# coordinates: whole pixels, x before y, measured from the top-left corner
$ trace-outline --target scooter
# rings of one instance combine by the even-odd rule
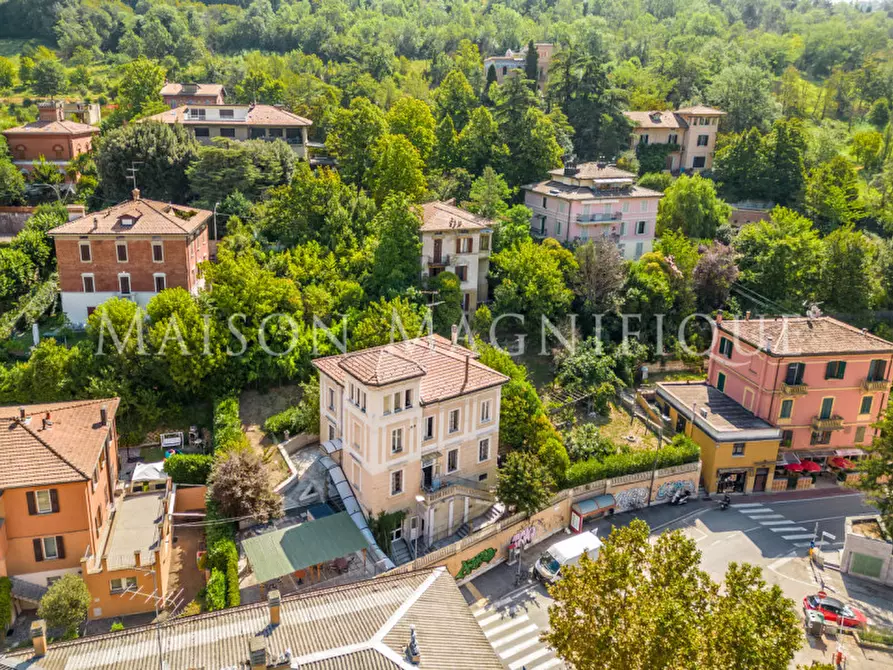
[[[719,504],[719,510],[725,510],[729,508],[731,504],[731,500],[730,495],[726,494]]]
[[[688,501],[691,496],[691,492],[687,490],[680,489],[675,492],[670,501],[670,505],[685,505]]]

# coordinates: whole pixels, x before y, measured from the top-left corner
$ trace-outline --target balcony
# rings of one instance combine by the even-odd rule
[[[618,211],[617,212],[607,213],[603,213],[581,214],[576,216],[576,221],[583,224],[588,223],[602,223],[622,220],[622,212]]]
[[[426,258],[428,266],[439,267],[445,267],[450,265],[450,256],[446,254],[442,254],[440,255],[430,255]]]
[[[792,396],[802,396],[808,394],[808,385],[802,383],[796,384],[783,383],[781,385],[781,390],[782,394]]]
[[[886,380],[872,380],[867,378],[862,380],[861,385],[862,391],[866,393],[875,392],[880,392],[885,391],[889,382]]]
[[[482,482],[453,475],[449,475],[435,478],[431,485],[424,485],[424,479],[421,488],[426,500],[426,505],[430,505],[442,499],[456,495],[460,495],[487,500],[494,500],[491,482],[487,481]]]
[[[842,429],[844,421],[843,417],[836,415],[827,418],[813,417],[811,424],[814,430],[819,431],[826,431]]]

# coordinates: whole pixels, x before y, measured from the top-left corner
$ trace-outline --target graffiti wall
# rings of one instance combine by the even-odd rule
[[[638,509],[646,506],[648,501],[648,490],[647,486],[641,486],[624,489],[614,494],[616,505],[615,509],[617,513]]]
[[[678,490],[687,490],[694,496],[697,491],[695,481],[690,479],[684,480],[666,481],[660,484],[655,494],[655,502],[668,502]]]

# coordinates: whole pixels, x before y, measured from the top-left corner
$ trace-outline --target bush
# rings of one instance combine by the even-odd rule
[[[218,400],[214,405],[213,420],[213,447],[215,452],[221,450],[228,450],[241,443],[244,437],[239,416],[239,401],[237,396],[231,395]]]
[[[222,572],[216,569],[212,569],[210,578],[206,588],[206,600],[209,611],[221,610],[226,608],[226,575]]]
[[[283,435],[287,429],[292,436],[303,433],[310,434],[319,434],[319,380],[317,376],[301,385],[302,395],[300,402],[296,405],[270,417],[265,422],[263,428],[268,435]]]
[[[110,632],[115,632],[124,631],[125,627],[122,621],[116,621],[111,624],[110,628]]]
[[[12,600],[11,592],[12,588],[11,580],[4,576],[0,578],[0,643],[4,640],[8,626],[11,621],[10,616]]]
[[[201,604],[196,600],[192,600],[185,606],[179,615],[178,619],[179,618],[197,615],[201,613]]]
[[[868,642],[893,646],[893,631],[870,627],[859,633],[860,638],[865,641]]]
[[[38,616],[47,621],[48,627],[62,629],[67,640],[77,636],[79,626],[86,620],[90,604],[92,599],[85,583],[79,575],[69,573],[64,575],[50,586],[45,595],[41,598],[38,609]]]
[[[236,552],[234,560],[228,560],[227,565],[226,580],[227,586],[226,595],[228,607],[235,607],[240,605],[239,573],[238,572],[238,556]]]
[[[567,434],[566,446],[569,457],[574,462],[592,459],[600,460],[613,455],[619,451],[618,447],[609,438],[602,436],[599,429],[595,424],[589,423],[576,426]]]
[[[567,471],[567,486],[573,487],[609,478],[650,471],[655,463],[655,455],[653,449],[615,454],[600,460],[595,458],[575,463]],[[661,449],[657,459],[657,468],[660,469],[697,461],[700,455],[700,449],[692,440],[679,434],[671,443]]]
[[[206,484],[213,462],[213,457],[209,455],[197,454],[176,454],[165,460],[164,469],[175,484]]]
[[[235,540],[235,529],[232,523],[212,523],[207,526],[206,535],[207,552],[206,557],[206,566],[211,569],[212,577],[216,571],[224,578],[223,593],[224,605],[218,609],[228,606],[236,606],[240,604],[240,599],[238,569],[238,552]],[[213,522],[220,518],[214,503],[210,501],[207,511],[207,520]],[[212,600],[208,597],[209,609],[213,609],[210,604]],[[210,580],[207,588],[210,592]]]

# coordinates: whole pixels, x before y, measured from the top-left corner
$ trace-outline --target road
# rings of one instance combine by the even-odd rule
[[[586,529],[605,537],[614,525],[626,525],[634,518],[643,518],[656,533],[678,528],[696,541],[702,553],[702,567],[716,580],[721,580],[730,561],[747,562],[762,567],[766,581],[779,584],[785,594],[799,605],[805,596],[816,592],[822,587],[862,606],[873,622],[893,625],[889,591],[879,591],[829,570],[816,572],[806,558],[813,533],[825,531],[836,537],[825,541],[821,548],[830,560],[834,560],[843,542],[845,517],[874,511],[856,494],[817,499],[795,500],[738,497],[729,510],[720,510],[715,502],[695,502],[680,508],[661,506],[587,524]],[[489,640],[508,670],[545,670],[564,666],[538,638],[548,627],[548,610],[551,600],[541,583],[526,581],[518,588],[515,577],[518,567],[503,564],[490,570],[462,588],[465,596]],[[527,570],[546,547],[565,536],[558,535],[526,550],[522,562],[522,570]],[[804,649],[797,660],[803,662],[824,657],[829,651],[819,645]],[[879,668],[868,663],[851,667]]]

